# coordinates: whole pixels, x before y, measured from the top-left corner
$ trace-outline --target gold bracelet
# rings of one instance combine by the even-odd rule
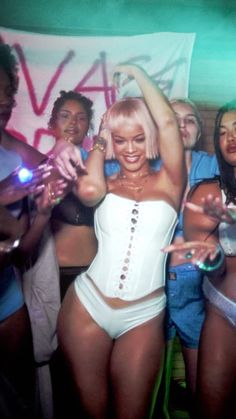
[[[106,149],[107,143],[105,139],[101,137],[98,137],[96,140],[95,144],[94,145],[91,149],[90,151],[98,150],[104,153],[106,152]]]

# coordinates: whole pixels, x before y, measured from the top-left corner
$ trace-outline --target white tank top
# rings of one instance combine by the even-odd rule
[[[161,287],[165,284],[165,264],[167,255],[160,250],[170,243],[177,223],[177,214],[173,207],[163,200],[138,202],[109,193],[99,205],[95,212],[95,230],[98,241],[98,252],[87,273],[104,295],[112,298],[116,297],[129,301],[137,299],[142,297]]]
[[[219,226],[219,239],[221,246],[223,249],[226,256],[235,256],[236,254],[236,223],[232,224],[224,223],[226,222],[221,222]],[[222,200],[224,204],[226,200],[226,197],[224,192],[222,189]],[[235,205],[229,203],[228,207],[236,209]]]

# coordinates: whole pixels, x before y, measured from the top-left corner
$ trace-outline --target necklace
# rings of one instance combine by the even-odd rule
[[[129,189],[135,192],[140,193],[143,191],[144,187],[147,182],[148,179],[151,174],[150,170],[145,172],[143,172],[135,174],[132,175],[131,179],[136,179],[138,180],[137,183],[131,181],[125,174],[119,173],[118,177],[119,181],[121,187]]]

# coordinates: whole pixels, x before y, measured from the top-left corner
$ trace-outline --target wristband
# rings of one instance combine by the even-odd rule
[[[230,216],[231,217],[233,222],[235,223],[236,221],[236,213],[235,209],[228,208],[228,212]]]
[[[209,272],[219,269],[223,263],[225,257],[224,252],[221,246],[219,245],[217,245],[217,251],[216,256],[213,260],[207,259],[203,262],[199,261],[196,262],[196,264],[200,269],[204,271]]]
[[[101,137],[98,137],[96,140],[95,144],[94,145],[91,149],[90,151],[98,150],[104,153],[106,152],[106,149],[107,143],[105,139]]]

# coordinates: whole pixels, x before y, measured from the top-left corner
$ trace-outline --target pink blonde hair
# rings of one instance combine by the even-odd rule
[[[112,135],[113,131],[124,125],[125,123],[134,122],[141,126],[144,132],[146,144],[146,157],[149,159],[155,159],[158,155],[158,143],[157,145],[158,130],[156,125],[147,107],[142,98],[134,97],[128,97],[120,100],[113,104],[106,112],[103,117],[103,126],[106,131],[107,149],[106,154],[106,158],[109,159],[115,158],[113,147]]]

